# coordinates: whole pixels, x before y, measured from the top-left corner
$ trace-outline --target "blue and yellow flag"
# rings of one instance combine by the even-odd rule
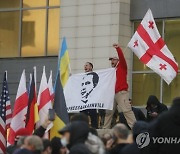
[[[60,134],[57,132],[61,129],[69,122],[69,116],[68,116],[66,104],[63,90],[60,80],[60,74],[58,70],[58,74],[56,80],[54,96],[54,102],[53,107],[55,111],[56,115],[55,119],[53,123],[53,126],[50,131],[50,139],[51,139],[56,136],[56,137],[60,137]]]
[[[66,83],[69,77],[70,71],[70,63],[68,51],[67,48],[66,39],[64,36],[62,43],[61,50],[59,54],[58,65],[58,70],[60,70],[60,77],[63,88]]]

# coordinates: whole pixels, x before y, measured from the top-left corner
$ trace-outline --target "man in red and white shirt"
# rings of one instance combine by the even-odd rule
[[[134,123],[135,123],[136,119],[132,110],[132,108],[129,101],[129,96],[127,78],[127,65],[122,51],[118,44],[113,44],[113,46],[116,50],[118,54],[118,57],[112,57],[108,59],[111,60],[111,66],[115,68],[116,68],[116,77],[115,96],[115,100],[113,110],[106,110],[105,120],[104,123],[104,127],[102,128],[108,129],[111,127],[111,123],[113,115],[117,107],[118,113],[123,112],[124,115],[130,128],[132,128]]]

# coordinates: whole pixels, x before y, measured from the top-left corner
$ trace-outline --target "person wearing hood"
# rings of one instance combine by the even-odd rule
[[[148,122],[153,120],[157,118],[159,115],[160,114],[163,112],[168,110],[167,106],[164,104],[159,102],[158,98],[156,96],[152,95],[150,95],[147,101],[147,107],[146,105],[147,115],[147,120]]]
[[[90,150],[89,150],[85,144],[86,139],[87,140],[89,132],[89,127],[87,123],[82,121],[75,121],[71,123],[66,125],[64,128],[59,131],[59,132],[62,136],[61,141],[62,145],[67,147],[69,150],[69,154],[91,154]]]
[[[82,121],[87,123],[89,127],[89,131],[93,134],[97,136],[98,136],[97,130],[95,128],[91,127],[90,127],[89,123],[89,119],[87,115],[81,112],[79,113],[77,113],[72,116],[70,120],[70,122],[77,121]]]
[[[52,150],[52,154],[66,154],[68,150],[67,150],[66,146],[66,142],[64,146],[63,143],[62,145],[61,138],[57,137],[53,137],[55,138],[52,138],[51,143]]]
[[[150,153],[157,154],[171,154],[169,153],[175,154],[179,154],[180,152],[180,97],[178,97],[173,100],[173,103],[171,107],[168,112],[166,112],[159,116],[155,125],[155,128],[153,133],[153,137],[157,138],[160,137],[166,139],[170,139],[170,142],[172,143],[164,143],[158,144],[157,142],[152,144],[151,143]]]

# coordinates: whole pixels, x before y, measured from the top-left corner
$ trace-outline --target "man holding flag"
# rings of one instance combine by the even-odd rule
[[[89,115],[90,116],[91,124],[92,127],[97,129],[98,127],[98,119],[97,110],[95,109],[88,109],[81,111],[86,114],[88,116]],[[86,62],[84,66],[84,69],[85,73],[89,73],[93,71],[93,64],[90,62]],[[90,89],[89,92],[85,90],[83,90],[87,88],[83,88],[82,90],[82,94],[83,93],[87,95],[88,93],[88,96],[93,89]],[[87,85],[86,82],[84,85],[88,86]]]
[[[128,124],[130,128],[132,128],[134,123],[135,123],[136,119],[132,110],[129,99],[128,85],[127,80],[127,65],[122,51],[118,44],[113,44],[113,46],[116,50],[118,54],[118,57],[110,57],[109,59],[111,62],[111,66],[115,68],[116,68],[116,76],[115,97],[115,101],[114,106],[112,111],[110,110],[106,110],[106,112],[104,124],[103,128],[108,129],[111,127],[111,123],[113,115],[117,106],[118,112],[123,112]]]

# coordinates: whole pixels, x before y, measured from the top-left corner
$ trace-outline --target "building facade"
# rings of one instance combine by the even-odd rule
[[[163,102],[169,105],[171,101],[174,97],[179,95],[180,88],[178,75],[169,86],[156,74],[143,65],[133,54],[127,47],[128,42],[148,9],[151,8],[159,30],[162,36],[165,40],[169,48],[177,60],[180,58],[178,42],[180,38],[179,34],[180,30],[179,26],[180,22],[178,19],[180,12],[177,7],[180,2],[173,0],[171,2],[159,0],[146,1],[142,0],[60,0],[1,0],[0,5],[0,85],[2,82],[3,74],[6,69],[8,72],[8,77],[9,85],[12,101],[14,100],[18,84],[22,70],[26,69],[27,83],[29,79],[29,73],[33,71],[33,66],[37,66],[37,80],[39,85],[41,77],[43,66],[46,65],[47,78],[51,69],[53,72],[53,77],[55,78],[57,63],[57,57],[61,44],[62,37],[66,36],[68,49],[70,57],[71,67],[72,73],[76,73],[83,72],[84,63],[88,61],[94,63],[94,70],[102,69],[110,67],[109,57],[117,55],[115,51],[111,45],[118,42],[122,47],[128,66],[128,77],[129,89],[134,105],[140,106],[144,106],[149,95],[154,94]]]

